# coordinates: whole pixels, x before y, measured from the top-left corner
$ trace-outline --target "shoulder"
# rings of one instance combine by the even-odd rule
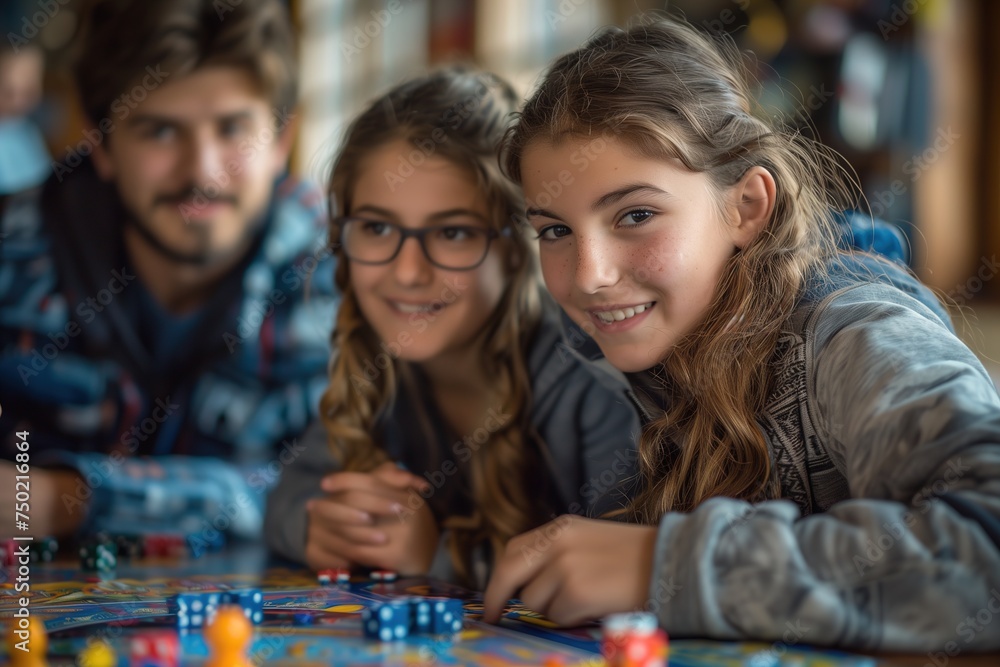
[[[848,328],[864,330],[870,333],[871,343],[880,347],[879,340],[895,340],[902,336],[913,336],[921,332],[928,336],[956,340],[949,322],[922,300],[894,285],[877,282],[860,281],[842,287],[816,302],[799,304],[799,312],[808,312],[808,321],[804,323],[816,348],[823,348],[839,333]]]
[[[282,292],[296,295],[308,291],[317,297],[328,297],[334,293],[333,278],[334,258],[328,244],[326,212],[321,191],[316,185],[287,175],[276,186],[268,229],[252,271],[267,272],[271,276],[259,278],[260,285],[270,285]]]
[[[800,304],[807,305],[821,302],[831,296],[847,290],[857,289],[879,295],[875,299],[896,302],[901,296],[910,297],[902,301],[910,305],[919,304],[918,310],[943,324],[949,331],[954,331],[949,314],[935,294],[906,267],[879,256],[863,253],[842,253],[828,260],[824,265],[809,276]]]

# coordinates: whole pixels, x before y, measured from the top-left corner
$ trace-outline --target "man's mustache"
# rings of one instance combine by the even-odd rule
[[[186,204],[195,207],[209,203],[221,202],[230,204],[235,206],[238,202],[236,196],[220,192],[216,192],[214,188],[211,194],[206,191],[192,186],[188,186],[181,190],[173,193],[168,193],[158,196],[155,201],[156,205],[164,204],[171,205],[177,205]]]

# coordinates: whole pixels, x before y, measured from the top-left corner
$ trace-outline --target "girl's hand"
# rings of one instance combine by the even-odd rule
[[[498,561],[484,596],[484,620],[496,624],[509,599],[516,596],[528,607],[560,625],[573,626],[613,613],[643,609],[648,599],[657,529],[653,527],[589,519],[566,515],[535,530],[518,536],[509,541],[502,556]]]
[[[429,516],[434,542],[436,548],[437,530],[429,510],[425,507],[427,517],[409,510],[416,505],[426,506],[418,493],[429,486],[426,480],[399,468],[391,463],[385,463],[369,473],[342,472],[327,476],[320,484],[328,496],[311,500],[307,505],[308,518],[306,563],[315,569],[361,565],[393,569],[405,574],[423,562],[422,550],[417,548],[418,536],[404,531],[400,525],[427,530],[426,521]],[[432,547],[427,564],[428,568],[434,552]]]

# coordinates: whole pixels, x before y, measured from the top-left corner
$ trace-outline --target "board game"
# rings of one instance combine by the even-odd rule
[[[597,666],[605,664],[599,653],[600,625],[562,630],[515,602],[510,605],[499,627],[481,622],[481,596],[458,587],[424,578],[403,577],[389,583],[355,575],[347,584],[319,585],[314,572],[287,567],[273,567],[260,550],[247,549],[234,553],[211,554],[199,559],[154,559],[118,567],[113,577],[102,578],[59,563],[36,563],[31,566],[30,612],[46,624],[50,665],[70,665],[89,640],[100,637],[116,649],[120,665],[129,665],[129,640],[153,629],[177,628],[168,601],[175,593],[259,588],[264,595],[263,621],[256,627],[248,658],[253,665],[332,665],[336,667],[375,665],[484,665],[492,667],[527,665]],[[875,667],[874,659],[837,652],[764,644],[693,641],[671,641],[670,666],[691,667],[706,665],[767,667],[789,665],[808,667]],[[372,603],[410,596],[448,597],[463,600],[465,627],[456,637],[410,636],[404,640],[381,642],[362,637],[360,613]],[[179,632],[179,645],[182,665],[201,665],[210,655],[199,628]],[[0,616],[6,625],[18,606],[11,569],[0,570]]]

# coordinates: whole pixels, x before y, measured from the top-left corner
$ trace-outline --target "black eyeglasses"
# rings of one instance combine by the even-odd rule
[[[418,240],[425,256],[432,265],[447,270],[470,270],[476,268],[485,260],[491,241],[500,235],[495,230],[471,225],[444,225],[415,229],[405,228],[393,223],[354,217],[341,217],[334,221],[341,229],[341,243],[347,257],[352,261],[371,265],[386,264],[395,259],[406,239],[412,237]]]

